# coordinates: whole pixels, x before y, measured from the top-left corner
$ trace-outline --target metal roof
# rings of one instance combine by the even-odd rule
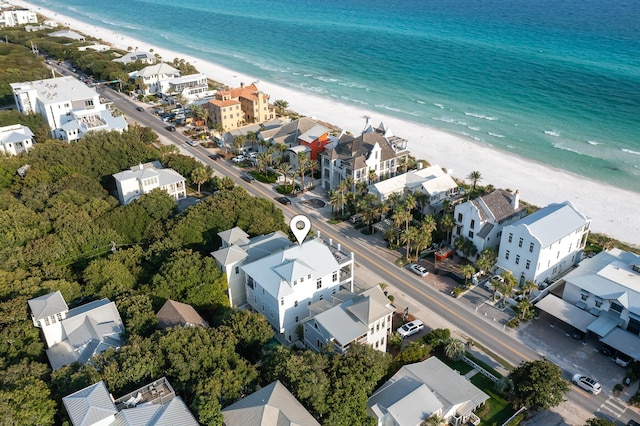
[[[44,318],[63,312],[70,311],[60,291],[57,291],[52,293],[28,300],[28,304],[35,320],[38,321]]]
[[[542,248],[547,247],[557,241],[566,236],[587,225],[591,221],[585,215],[578,211],[570,201],[566,201],[558,204],[551,204],[525,217],[512,225],[513,227],[524,226],[529,230],[530,235],[537,239],[540,243]]]
[[[619,328],[615,328],[604,337],[600,339],[601,342],[637,360],[640,360],[640,339],[637,334],[634,334]]]
[[[99,422],[109,417],[113,417],[118,412],[103,381],[101,381],[63,398],[63,403],[71,421],[74,426],[89,426]]]
[[[535,304],[535,307],[540,309],[568,324],[583,332],[587,332],[589,325],[595,321],[597,317],[562,299],[552,294],[549,294]]]

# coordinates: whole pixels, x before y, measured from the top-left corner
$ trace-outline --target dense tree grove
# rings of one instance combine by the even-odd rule
[[[516,404],[527,407],[531,410],[542,410],[557,406],[563,401],[563,396],[569,389],[569,384],[562,376],[562,370],[556,365],[546,359],[531,361],[522,363],[509,375],[513,385],[512,396]]]

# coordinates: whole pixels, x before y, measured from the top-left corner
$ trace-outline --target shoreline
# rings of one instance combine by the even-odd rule
[[[247,83],[256,82],[259,88],[270,96],[271,101],[282,99],[290,103],[288,108],[308,117],[328,122],[357,135],[365,126],[364,115],[371,116],[371,123],[376,126],[381,122],[395,134],[408,140],[408,148],[413,156],[452,170],[453,176],[464,180],[469,173],[477,169],[483,176],[481,184],[491,184],[498,188],[515,190],[519,188],[523,200],[540,207],[569,200],[588,217],[592,218],[592,232],[601,233],[635,246],[640,245],[640,220],[633,217],[633,213],[640,210],[640,193],[616,187],[486,146],[474,140],[416,123],[399,119],[333,100],[276,85],[220,66],[213,62],[153,45],[143,41],[22,1],[13,1],[14,4],[29,8],[40,14],[85,34],[125,50],[130,46],[160,54],[164,61],[170,61],[174,58],[183,58],[208,77],[231,87],[238,87],[241,82]]]

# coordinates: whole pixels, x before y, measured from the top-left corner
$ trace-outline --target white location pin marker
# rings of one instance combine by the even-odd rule
[[[291,219],[290,224],[290,228],[292,232],[298,241],[299,245],[303,242],[310,230],[311,226],[309,218],[304,215],[297,215]]]

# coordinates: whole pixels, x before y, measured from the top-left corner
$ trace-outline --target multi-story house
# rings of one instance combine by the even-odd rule
[[[470,260],[476,260],[482,251],[489,248],[497,249],[501,239],[503,227],[513,223],[527,215],[526,207],[520,204],[519,199],[520,195],[518,189],[513,194],[501,189],[497,189],[489,194],[455,205],[453,217],[455,223],[451,237],[451,246],[458,237],[462,236],[472,241],[477,250],[475,255],[470,256]]]
[[[84,110],[96,111],[105,110],[106,106],[100,103],[98,93],[73,77],[61,77],[42,80],[10,84],[17,109],[24,114],[37,113],[44,117],[52,131],[52,137],[58,137],[59,129],[66,123],[74,119],[70,112]]]
[[[36,12],[25,8],[10,6],[12,7],[3,8],[0,11],[0,27],[13,27],[25,25],[30,24],[37,24],[38,22],[37,16]]]
[[[460,193],[459,186],[448,173],[445,173],[440,166],[434,165],[423,169],[419,163],[418,170],[412,170],[373,184],[369,186],[368,191],[377,197],[380,202],[387,200],[392,194],[400,194],[403,199],[406,195],[422,193],[426,195],[427,199],[427,203],[423,206],[423,214],[430,214],[439,211],[442,207],[444,200],[454,200]]]
[[[101,381],[62,398],[66,411],[73,426],[113,426],[128,425],[135,426],[139,425],[152,426],[170,425],[195,426],[199,425],[181,397],[177,395],[168,381],[163,377],[116,399],[108,391],[105,384]]]
[[[352,343],[366,344],[379,351],[386,352],[387,340],[391,332],[392,322],[392,315],[395,309],[378,285],[358,294],[340,290],[328,300],[318,301],[309,306],[310,317],[303,322],[304,341],[305,346],[317,352],[329,349],[344,354]]]
[[[388,178],[396,175],[398,170],[407,159],[409,153],[406,140],[396,136],[381,123],[379,127],[374,129],[368,123],[362,134],[356,137],[346,134],[342,134],[334,148],[326,147],[324,151],[319,154],[322,177],[322,188],[326,190],[335,189],[339,183],[350,175],[355,183],[364,182],[371,184],[382,178]]]
[[[128,170],[114,174],[113,176],[116,182],[119,201],[124,205],[128,204],[142,195],[148,193],[157,188],[164,190],[177,201],[186,198],[186,179],[173,169],[164,169],[159,161],[155,161],[138,165],[132,167]]]
[[[119,58],[113,59],[114,62],[119,62],[123,64],[127,64],[139,61],[142,63],[151,65],[156,64],[157,60],[156,56],[148,52],[137,51],[135,52],[130,52],[126,54]]]
[[[18,124],[0,127],[0,151],[12,155],[16,155],[27,151],[33,147],[34,140],[32,131],[28,127]]]
[[[180,71],[166,63],[161,63],[149,66],[129,74],[130,78],[136,80],[140,78],[143,84],[141,88],[142,92],[146,95],[151,94],[159,94],[163,93],[163,85],[168,88],[168,81],[175,78],[179,78],[181,75]]]
[[[247,294],[244,271],[241,266],[255,261],[274,252],[287,248],[293,245],[286,234],[280,230],[273,233],[249,238],[248,234],[238,227],[218,233],[222,243],[221,248],[211,254],[215,259],[218,266],[227,278],[229,299],[231,307],[244,307],[247,303]]]
[[[263,92],[259,90],[255,84],[251,84],[246,86],[242,82],[240,87],[228,90],[218,91],[215,95],[215,99],[211,100],[207,105],[209,109],[209,118],[212,122],[214,127],[220,126],[224,132],[235,129],[245,124],[261,123],[273,119],[274,115],[268,104],[269,96]]]
[[[565,322],[582,332],[593,334],[605,345],[626,356],[619,356],[616,361],[624,365],[631,359],[640,360],[640,255],[618,249],[612,249],[607,251],[603,251],[592,257],[583,259],[577,267],[566,274],[558,282],[558,288],[562,288],[562,298],[550,293],[537,303],[536,307]]]
[[[69,142],[77,141],[90,131],[116,131],[121,133],[129,128],[124,116],[113,116],[109,110],[81,110],[70,112],[71,119],[65,123],[59,128],[54,131],[56,138]]]
[[[180,94],[190,101],[204,96],[209,92],[208,84],[206,75],[198,73],[169,79],[160,83],[162,93],[166,95],[172,95]]]
[[[342,253],[340,244],[333,245],[331,240],[327,245],[317,238],[306,241],[299,245],[290,243],[280,232],[248,240],[248,235],[237,227],[222,233],[223,247],[212,254],[223,271],[227,273],[231,303],[236,307],[240,302],[238,283],[243,282],[245,287],[246,301],[254,311],[262,313],[277,332],[288,341],[293,342],[298,340],[296,329],[309,314],[308,306],[320,300],[329,300],[331,296],[341,289],[353,290],[353,280],[354,262],[353,254]]]
[[[34,326],[40,328],[47,344],[46,352],[53,370],[75,362],[83,364],[89,361],[93,356],[110,348],[118,348],[122,346],[123,342],[120,336],[124,331],[123,323],[115,304],[107,299],[97,300],[75,308],[69,309],[60,291],[52,293],[32,299],[28,301]]]
[[[274,128],[262,130],[259,136],[262,140],[269,142],[272,145],[282,145],[289,149],[300,146],[305,147],[310,159],[315,160],[318,158],[318,154],[326,148],[324,147],[333,142],[329,137],[329,129],[313,120],[305,117],[298,119]]]
[[[581,260],[582,251],[586,243],[591,221],[570,202],[568,201],[558,204],[552,204],[537,211],[503,228],[496,266],[497,270],[509,270],[521,284],[528,280],[537,283],[553,280],[570,269]]]

